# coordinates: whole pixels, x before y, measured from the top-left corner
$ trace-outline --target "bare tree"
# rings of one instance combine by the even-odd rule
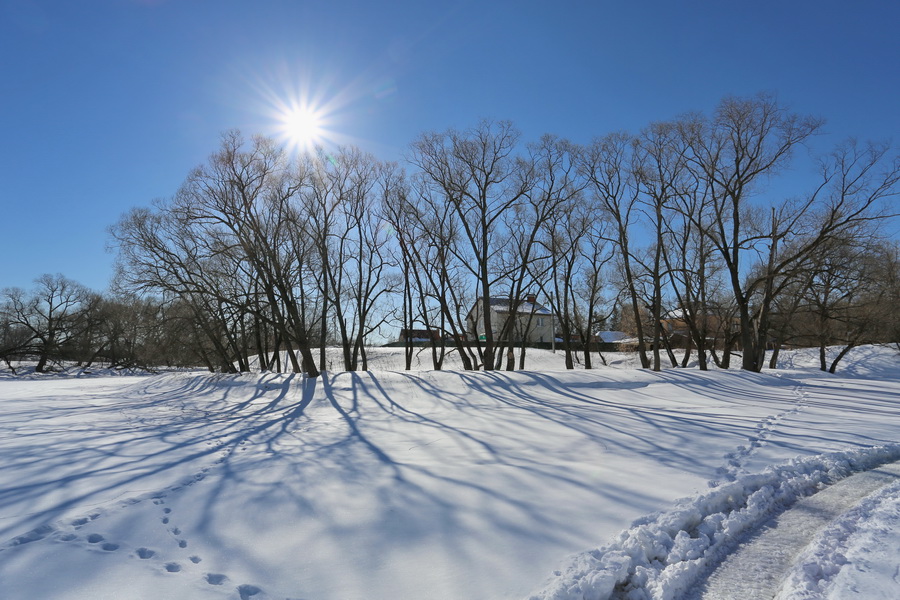
[[[296,198],[305,181],[305,173],[289,168],[282,151],[270,139],[259,137],[253,139],[248,149],[244,150],[245,142],[237,131],[224,135],[221,149],[211,156],[208,165],[195,169],[176,196],[173,210],[182,219],[192,221],[205,229],[207,236],[214,238],[224,233],[252,268],[276,316],[276,325],[286,346],[295,371],[303,371],[310,377],[318,376],[319,371],[312,356],[309,340],[309,318],[304,297],[297,295],[303,290],[298,279],[305,272],[300,262],[309,249],[296,247],[293,243],[299,240],[292,229],[298,225]],[[302,359],[302,366],[296,362],[291,344],[295,346]]]
[[[37,358],[36,372],[44,372],[49,361],[62,358],[62,349],[77,337],[84,323],[83,308],[89,297],[88,290],[76,282],[66,278],[60,274],[45,274],[36,279],[34,289],[29,293],[19,288],[7,288],[2,292],[5,298],[3,314],[6,325],[20,341],[25,338],[24,331],[30,337],[33,350]]]
[[[680,243],[670,234],[673,213],[680,197],[689,191],[688,175],[683,137],[675,123],[660,122],[652,124],[642,131],[636,142],[636,150],[633,158],[632,169],[641,193],[641,201],[654,238],[651,263],[643,265],[650,284],[651,296],[649,303],[653,325],[653,370],[660,370],[660,348],[664,342],[674,367],[676,363],[662,324],[664,297],[664,280],[672,278],[671,264],[667,250],[671,245]],[[682,229],[679,234],[690,234],[692,229]]]
[[[853,348],[862,344],[886,341],[885,326],[896,311],[893,281],[897,280],[900,261],[897,247],[876,238],[858,236],[854,239],[824,244],[819,247],[813,257],[808,281],[802,297],[804,302],[794,314],[812,343],[819,347],[820,370],[834,373],[840,360]],[[827,348],[834,345],[843,346],[829,364]]]
[[[595,140],[583,155],[581,166],[583,174],[589,181],[594,201],[603,208],[612,226],[611,238],[618,250],[618,259],[637,336],[637,347],[643,368],[650,368],[650,362],[646,348],[644,326],[644,312],[641,306],[637,277],[633,265],[634,250],[632,246],[631,235],[636,216],[635,208],[640,193],[630,169],[634,145],[633,137],[625,133],[615,133]]]
[[[503,243],[503,216],[521,201],[525,192],[521,185],[522,179],[514,177],[516,166],[513,154],[519,135],[510,122],[503,121],[496,123],[483,121],[474,128],[463,132],[452,130],[442,133],[427,133],[419,137],[412,145],[412,162],[452,209],[460,228],[458,242],[449,249],[470,272],[476,283],[481,304],[480,314],[484,330],[484,344],[477,343],[483,366],[486,370],[494,369],[496,341],[490,320],[490,301],[493,285],[498,279],[498,252]]]
[[[541,245],[546,256],[551,245],[546,244],[547,233],[559,219],[561,215],[573,212],[582,201],[582,194],[585,184],[577,171],[577,161],[580,149],[572,143],[551,135],[543,135],[539,143],[529,145],[527,157],[520,160],[518,175],[520,182],[516,187],[524,192],[523,201],[507,212],[505,225],[509,233],[509,242],[500,250],[505,266],[501,270],[505,275],[504,283],[508,290],[507,304],[510,309],[502,326],[499,339],[507,343],[507,370],[515,369],[514,341],[517,336],[520,343],[519,368],[524,368],[526,345],[534,316],[535,302],[530,302],[531,312],[523,324],[520,312],[531,286],[539,285],[540,276],[536,276],[531,264],[538,259]]]
[[[697,222],[725,263],[739,316],[744,369],[758,371],[762,368],[768,330],[766,309],[754,316],[752,302],[756,289],[746,287],[743,277],[749,253],[756,253],[761,244],[769,243],[769,255],[773,261],[766,277],[771,278],[778,262],[777,244],[787,231],[784,227],[799,219],[808,205],[785,210],[772,221],[772,229],[766,234],[759,218],[751,223],[753,212],[750,200],[756,187],[765,177],[775,174],[787,164],[794,148],[819,130],[822,120],[791,114],[771,96],[762,95],[752,98],[727,98],[721,102],[711,120],[698,116],[681,120],[682,131],[690,150],[688,160],[696,175],[706,182],[711,195],[712,223]]]

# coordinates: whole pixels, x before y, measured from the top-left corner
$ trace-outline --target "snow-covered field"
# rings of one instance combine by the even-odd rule
[[[368,373],[329,373],[316,380],[274,374],[225,376],[191,371],[150,376],[0,376],[0,598],[12,600],[209,598],[337,600],[540,598],[674,598],[691,588],[744,535],[797,499],[857,471],[900,460],[900,356],[895,349],[870,347],[853,350],[835,376],[816,372],[813,354],[798,352],[783,357],[789,369],[761,373],[673,370],[657,373],[629,368],[634,357],[610,356],[611,368],[564,371],[559,354],[531,350],[527,372],[402,371],[402,352],[385,351],[373,354]],[[781,593],[784,598],[844,598],[861,589],[865,598],[900,598],[897,484],[887,483],[830,524],[802,552]]]

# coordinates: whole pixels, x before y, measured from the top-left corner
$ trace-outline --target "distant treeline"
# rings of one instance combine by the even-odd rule
[[[384,162],[354,147],[290,156],[271,139],[226,133],[218,151],[192,172],[174,196],[131,211],[110,229],[118,254],[116,299],[94,297],[60,304],[83,316],[71,334],[60,335],[49,314],[64,278],[41,278],[37,291],[5,290],[0,322],[3,357],[33,355],[43,362],[53,357],[158,363],[202,362],[212,369],[246,370],[258,354],[262,369],[289,369],[315,377],[325,365],[325,345],[341,346],[346,370],[367,369],[366,345],[374,338],[397,338],[400,330],[434,332],[434,368],[440,368],[446,351],[453,347],[467,369],[521,368],[527,339],[518,309],[531,294],[552,313],[554,331],[571,367],[578,348],[589,348],[600,326],[631,333],[644,368],[660,369],[664,360],[677,364],[673,346],[686,347],[703,370],[713,361],[725,368],[739,349],[742,369],[762,370],[767,350],[791,344],[819,346],[826,369],[824,346],[900,340],[900,254],[896,240],[883,233],[894,214],[900,182],[900,158],[887,144],[843,142],[815,162],[818,180],[806,194],[789,198],[778,195],[778,180],[805,142],[820,131],[823,121],[791,112],[770,95],[724,99],[711,115],[693,113],[670,121],[653,123],[637,134],[611,133],[583,146],[549,135],[524,145],[512,123],[483,121],[470,129],[421,134],[410,146],[407,165]],[[500,298],[508,309],[504,317],[490,308]],[[287,366],[277,362],[283,350],[291,360]]]

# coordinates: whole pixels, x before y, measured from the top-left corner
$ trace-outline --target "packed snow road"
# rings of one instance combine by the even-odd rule
[[[821,587],[825,569],[842,566],[833,560],[828,566],[821,560],[814,562],[800,559],[801,554],[827,526],[856,507],[865,498],[900,480],[900,462],[894,462],[852,475],[806,498],[801,499],[793,506],[750,534],[708,575],[683,596],[684,600],[771,600],[778,597],[784,600],[797,600]],[[787,577],[792,569],[797,570],[794,579]],[[894,590],[900,594],[900,587]]]
[[[181,598],[302,599],[491,599],[532,597],[541,598],[603,598],[604,586],[621,576],[651,599],[697,578],[701,566],[690,566],[704,543],[739,535],[770,518],[773,507],[857,471],[900,458],[897,410],[900,375],[894,354],[874,350],[864,357],[868,369],[881,364],[878,376],[859,371],[852,377],[823,376],[799,369],[774,375],[731,372],[601,370],[500,373],[416,372],[336,373],[312,381],[285,375],[215,376],[197,373],[131,378],[0,380],[0,597],[10,600]]]

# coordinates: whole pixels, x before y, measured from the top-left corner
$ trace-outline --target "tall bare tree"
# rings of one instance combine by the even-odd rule
[[[637,347],[643,369],[651,365],[647,352],[644,325],[644,311],[641,303],[637,275],[634,268],[634,251],[632,234],[636,216],[636,204],[639,198],[639,188],[632,174],[631,164],[634,151],[634,138],[626,133],[614,133],[594,140],[583,155],[581,166],[583,174],[587,177],[594,201],[603,208],[612,226],[611,238],[617,247],[618,262],[621,267],[623,281],[628,297],[628,303],[637,333]]]
[[[480,312],[485,338],[483,344],[476,342],[484,369],[491,370],[495,367],[496,338],[491,325],[490,300],[493,286],[502,275],[498,270],[498,257],[504,234],[503,217],[522,201],[525,191],[521,186],[523,179],[515,177],[517,164],[513,155],[520,133],[507,121],[495,122],[483,121],[470,130],[422,134],[412,145],[412,162],[452,209],[460,227],[459,241],[450,248],[458,260],[468,269],[476,283],[481,304]]]
[[[703,230],[725,264],[741,322],[742,368],[759,372],[763,365],[768,325],[765,311],[754,316],[753,299],[755,289],[745,287],[744,275],[749,261],[748,254],[755,254],[761,245],[769,245],[769,256],[778,256],[777,244],[786,231],[784,227],[804,214],[804,207],[792,207],[778,216],[768,234],[763,232],[766,227],[754,214],[751,198],[761,182],[786,166],[794,149],[818,131],[822,124],[822,120],[791,113],[769,94],[749,98],[726,98],[718,106],[712,118],[697,116],[682,121],[682,130],[689,148],[689,164],[708,185],[712,200],[713,220]]]

